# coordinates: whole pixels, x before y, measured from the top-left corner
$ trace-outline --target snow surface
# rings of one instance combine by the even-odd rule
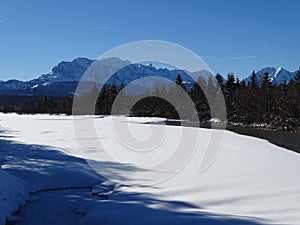
[[[74,213],[73,210],[77,208],[94,200],[93,196],[90,195],[90,189],[79,188],[77,189],[53,190],[49,191],[41,192],[35,194],[35,200],[28,202],[27,205],[22,207],[20,211],[21,211],[16,217],[16,221],[17,225],[21,224],[36,225],[75,225],[80,220],[82,216],[78,213]]]
[[[26,204],[25,217],[35,209],[39,209],[39,215],[32,216],[32,220],[41,221],[43,216],[52,215],[49,211],[53,204],[64,206],[71,204],[75,209],[60,218],[67,224],[75,220],[81,225],[98,224],[152,224],[252,224],[281,224],[300,225],[300,178],[298,172],[300,168],[300,155],[262,140],[225,131],[219,155],[209,169],[203,172],[199,172],[199,164],[213,131],[208,129],[168,126],[161,124],[151,125],[165,119],[89,116],[75,117],[82,121],[93,118],[98,137],[91,137],[84,144],[85,149],[78,150],[78,137],[74,136],[73,116],[0,114],[1,127],[0,172],[0,224],[4,225],[7,217],[29,198],[29,193],[41,192],[36,194],[40,200]],[[128,160],[128,163],[112,162],[99,158],[92,139],[100,138],[105,149],[116,149],[120,152],[125,151],[126,147],[116,136],[112,121],[117,124],[127,124],[132,134],[144,141],[154,132],[162,126],[165,132],[164,142],[158,147],[158,151],[171,149],[177,146],[181,133],[188,132],[181,147],[188,151],[196,133],[200,134],[195,151],[186,165],[173,176],[163,182],[153,184],[143,183],[141,177],[148,178],[148,171],[137,161],[126,154],[118,156]],[[95,160],[94,164],[99,165],[101,175],[107,178],[118,178],[106,180],[89,167],[84,160],[77,157],[84,157]],[[90,196],[82,189],[73,192],[42,192],[49,189],[78,188],[91,187]],[[83,200],[73,204],[65,202],[81,198]],[[167,170],[163,173],[173,173]],[[162,151],[162,158],[166,157]]]
[[[25,199],[28,199],[28,192],[25,191],[25,182],[22,180],[2,170],[0,170],[0,181],[1,179],[0,188],[0,225],[4,225],[6,221],[6,218],[13,212],[17,210],[20,204],[24,204],[25,203]]]

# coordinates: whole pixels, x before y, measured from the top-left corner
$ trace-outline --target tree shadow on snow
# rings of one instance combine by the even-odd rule
[[[168,201],[159,199],[146,193],[134,193],[120,192],[116,191],[112,196],[108,196],[105,200],[102,195],[94,196],[93,204],[85,206],[90,210],[77,211],[83,216],[79,224],[85,225],[110,224],[131,224],[150,225],[170,224],[195,225],[199,224],[214,225],[228,224],[233,225],[255,225],[262,224],[253,218],[241,217],[236,218],[229,215],[220,215],[209,213],[203,211],[199,212],[199,208],[190,204],[178,201]],[[35,145],[26,144],[9,140],[8,135],[1,136],[6,131],[0,131],[0,165],[2,169],[28,182],[28,189],[32,192],[62,188],[66,188],[87,187],[91,188],[100,183],[104,182],[105,178],[97,174],[83,159],[67,155],[59,151],[47,146]],[[112,173],[119,168],[117,163],[111,163],[107,162],[105,166]],[[125,171],[135,171],[140,169],[128,165]],[[120,170],[116,172],[120,175]],[[81,201],[78,196],[77,201]],[[74,202],[74,198],[70,198]]]

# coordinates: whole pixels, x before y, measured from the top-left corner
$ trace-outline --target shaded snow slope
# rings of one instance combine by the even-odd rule
[[[20,209],[16,216],[17,220],[15,225],[73,225],[78,224],[78,221],[83,217],[74,211],[82,205],[94,200],[93,196],[90,195],[90,190],[88,189],[78,188],[80,189],[75,189],[55,190],[40,192],[34,195],[36,200],[28,203]]]
[[[39,145],[27,144],[23,142],[17,142],[17,139],[15,135],[19,135],[17,131],[7,130],[3,127],[1,122],[0,153],[0,224],[4,225],[6,220],[10,214],[17,210],[19,206],[25,204],[25,201],[30,199],[29,194],[37,191],[53,189],[60,189],[78,187],[91,187],[103,181],[86,163],[84,160],[64,154],[52,147]]]
[[[5,224],[6,220],[10,215],[13,212],[17,210],[20,204],[24,204],[26,199],[28,199],[28,191],[26,191],[25,187],[25,183],[23,180],[16,177],[2,170],[0,170],[0,224],[3,225]]]

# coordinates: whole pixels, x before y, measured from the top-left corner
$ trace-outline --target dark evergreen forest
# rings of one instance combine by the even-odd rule
[[[174,96],[179,88],[183,88],[193,101],[198,113],[191,116],[191,120],[199,118],[201,123],[205,123],[211,119],[211,115],[207,97],[204,93],[209,93],[209,102],[213,103],[223,94],[226,103],[227,119],[228,124],[234,126],[248,126],[261,127],[270,129],[294,131],[300,131],[300,69],[293,80],[279,85],[273,85],[268,73],[264,74],[263,80],[260,84],[254,71],[252,74],[251,79],[248,83],[241,81],[232,74],[228,74],[226,80],[219,74],[214,77],[204,78],[200,76],[197,82],[195,82],[191,88],[187,89],[179,73],[173,87],[167,87],[161,86],[153,90],[149,90],[141,96],[127,94],[122,103],[126,105],[128,100],[135,101],[131,98],[137,98],[141,99],[131,108],[131,115],[138,116],[163,117],[171,119],[179,119],[179,115],[176,109],[171,103],[164,99],[154,96]],[[1,104],[0,111],[5,112],[30,113],[51,113],[56,114],[61,113],[68,114],[72,114],[73,97],[58,98],[46,96],[41,96],[38,101],[26,102],[22,104]],[[96,94],[98,96],[95,108],[95,113],[98,114],[110,115],[113,103],[116,97],[125,86],[118,87],[114,85],[105,86],[102,90],[98,90],[96,85],[90,93],[86,93],[79,97],[83,103]],[[185,111],[189,111],[190,105],[185,102],[177,102]],[[219,85],[215,85],[217,81]]]

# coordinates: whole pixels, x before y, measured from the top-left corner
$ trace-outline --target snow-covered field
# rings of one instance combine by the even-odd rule
[[[261,224],[283,224],[300,225],[300,155],[276,146],[260,139],[239,135],[225,130],[219,154],[209,169],[203,172],[199,171],[199,164],[212,134],[212,130],[162,125],[165,119],[115,117],[112,124],[112,117],[92,117],[98,135],[89,137],[74,135],[73,116],[33,115],[0,114],[0,225],[4,225],[6,219],[15,220],[15,224],[77,224],[84,225],[107,224],[113,225],[118,224],[144,225],[153,224]],[[182,168],[174,173],[166,167],[160,173],[165,173],[168,179],[154,183],[148,182],[149,171],[142,166],[159,157],[163,160],[169,160],[170,156],[160,150],[177,148],[185,152],[195,147],[188,144],[194,143],[195,133],[200,137],[190,158]],[[125,124],[129,126],[131,133],[143,141],[156,132],[164,131],[162,142],[156,149],[159,153],[149,153],[140,155],[136,158],[136,154],[126,152],[126,146],[116,135],[116,129]],[[102,148],[111,151],[113,162],[107,160],[107,156],[95,143],[95,139],[101,139]],[[10,215],[28,201],[14,217]],[[180,139],[182,133],[188,134],[184,140]],[[90,118],[78,117],[82,121]],[[88,158],[87,162],[82,157]]]

